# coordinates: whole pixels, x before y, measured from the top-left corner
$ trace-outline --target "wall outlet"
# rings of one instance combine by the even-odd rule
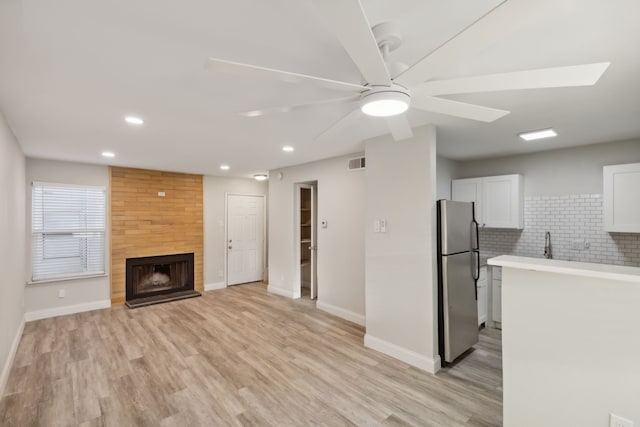
[[[609,427],[633,427],[633,421],[624,418],[619,416],[612,413],[610,413],[610,423]]]
[[[382,233],[386,233],[387,223],[387,221],[385,220],[381,220],[380,223],[380,232]]]
[[[574,250],[584,250],[589,248],[590,244],[589,242],[585,241],[585,239],[573,239],[571,242],[571,249]]]
[[[58,292],[58,298],[65,298],[66,294],[66,290],[64,289],[59,289]]]

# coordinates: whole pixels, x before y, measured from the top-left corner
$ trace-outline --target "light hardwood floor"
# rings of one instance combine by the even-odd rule
[[[364,328],[315,309],[313,301],[293,300],[268,294],[264,284],[256,283],[205,293],[203,297],[131,310],[120,307],[31,322],[26,325],[0,407],[1,426],[190,426],[262,425],[267,426],[353,425],[478,426],[500,426],[502,417],[500,333],[494,330],[484,331],[477,349],[456,365],[433,376],[363,346]]]

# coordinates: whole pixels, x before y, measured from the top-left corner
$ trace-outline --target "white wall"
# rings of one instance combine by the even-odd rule
[[[503,268],[502,296],[503,306],[502,321],[504,412],[504,426],[509,427],[565,426],[598,427],[608,426],[610,412],[632,420],[635,426],[640,426],[640,343],[638,331],[640,323],[640,283],[533,271],[528,269]],[[634,275],[640,274],[636,268]]]
[[[0,281],[0,396],[2,396],[12,361],[22,332],[24,309],[24,293],[25,279],[24,270],[26,254],[24,237],[25,233],[25,159],[17,140],[8,125],[2,113],[0,113],[0,271],[2,271],[2,281]]]
[[[366,248],[366,328],[365,345],[385,353],[430,372],[438,371],[440,365],[437,343],[437,273],[435,254],[436,150],[436,131],[432,125],[414,130],[415,137],[396,143],[386,136],[366,142],[367,176]],[[374,220],[387,220],[387,233],[373,233]]]
[[[110,307],[110,286],[108,272],[110,263],[109,252],[109,232],[105,237],[105,266],[106,276],[35,284],[27,284],[25,292],[25,300],[26,316],[28,320],[106,307]],[[26,217],[31,218],[31,185],[33,181],[57,183],[106,187],[108,195],[109,181],[108,167],[103,165],[95,165],[28,158],[26,164],[26,184],[23,188],[27,203]],[[23,237],[27,247],[27,278],[30,279],[31,222],[27,221],[26,239]],[[58,292],[61,288],[65,290],[65,298],[58,298]]]
[[[573,194],[602,194],[602,167],[606,165],[632,163],[640,162],[640,139],[635,141],[613,142],[549,151],[483,160],[472,160],[457,163],[456,174],[455,178],[462,178],[519,173],[524,175],[524,189],[525,197]]]
[[[437,186],[436,195],[437,199],[451,199],[451,180],[456,176],[457,166],[458,162],[439,156],[437,156],[436,163],[436,170]]]
[[[204,276],[205,290],[225,287],[225,258],[226,250],[225,225],[226,193],[254,195],[268,195],[268,184],[251,179],[204,176],[203,181],[204,223]],[[265,253],[265,266],[266,264],[267,253]]]
[[[365,307],[364,300],[364,227],[363,223],[365,212],[365,171],[348,172],[347,161],[352,155],[271,171],[269,185],[269,291],[292,297],[299,295],[300,290],[296,288],[296,243],[294,239],[295,217],[294,196],[296,183],[317,181],[318,201],[318,221],[328,220],[328,228],[318,228],[317,248],[317,264],[318,296],[317,307],[352,321],[364,324]],[[281,181],[276,177],[280,171],[284,175]]]

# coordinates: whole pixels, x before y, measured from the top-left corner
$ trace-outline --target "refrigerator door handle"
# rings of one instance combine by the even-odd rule
[[[471,253],[472,275],[473,280],[476,281],[479,279],[480,271],[480,255],[478,251],[472,251]]]
[[[477,302],[478,298],[478,295],[477,282],[479,278],[480,272],[480,255],[479,251],[472,251],[472,257],[474,253],[475,255],[475,267],[473,271],[472,278],[473,276],[474,282],[475,299]]]
[[[475,234],[475,245],[473,241],[471,243],[471,250],[479,250],[479,226],[478,222],[474,219],[472,219],[472,224],[474,229],[472,235],[472,239]]]

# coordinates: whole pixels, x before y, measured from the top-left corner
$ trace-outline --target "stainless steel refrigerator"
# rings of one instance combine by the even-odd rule
[[[439,352],[443,364],[450,363],[478,342],[479,337],[477,303],[477,280],[479,276],[480,263],[478,237],[478,225],[474,217],[474,203],[439,200],[437,204],[438,296]]]

